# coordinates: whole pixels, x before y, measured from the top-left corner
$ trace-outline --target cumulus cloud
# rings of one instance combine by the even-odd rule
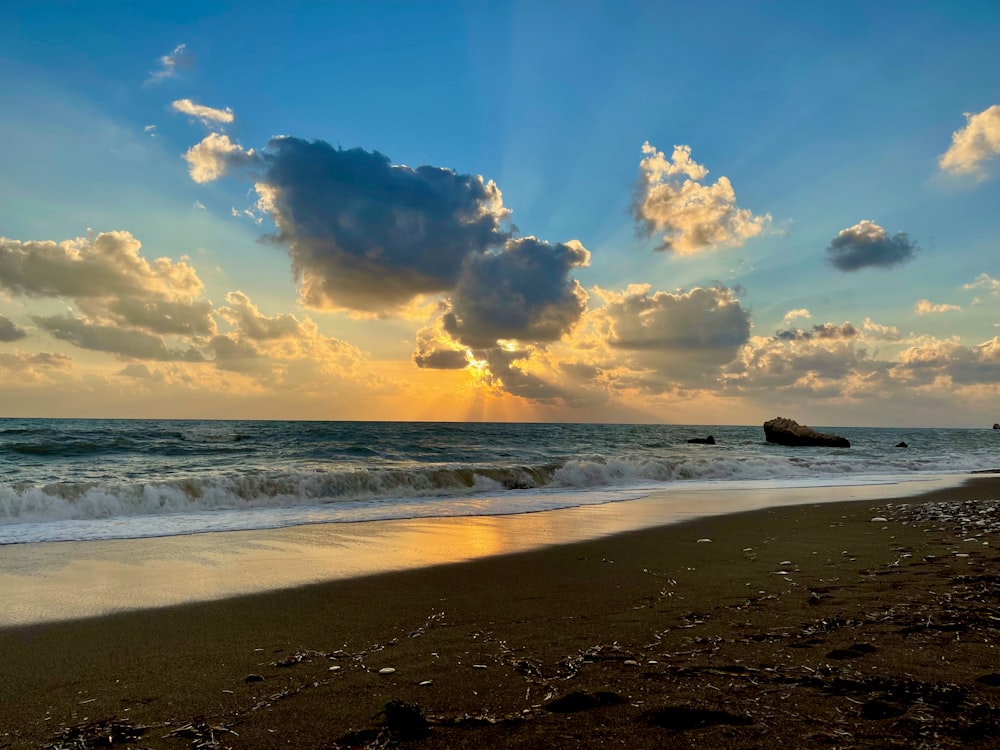
[[[939,158],[939,165],[941,169],[953,174],[972,174],[983,180],[986,176],[983,166],[987,161],[1000,154],[1000,105],[993,105],[983,111],[975,114],[966,113],[966,126],[953,134],[951,147]]]
[[[1000,296],[1000,279],[991,278],[987,273],[982,273],[972,282],[963,285],[962,290],[984,289],[994,296]]]
[[[251,375],[262,381],[293,388],[320,389],[332,379],[350,378],[360,381],[372,378],[365,368],[366,359],[362,352],[349,343],[322,334],[314,322],[307,318],[301,320],[290,314],[265,315],[243,292],[235,291],[226,295],[226,305],[217,309],[219,315],[232,329],[216,336],[205,347],[214,356],[212,362],[221,369]]]
[[[418,295],[442,292],[454,287],[467,257],[501,246],[510,234],[501,227],[509,215],[496,184],[477,175],[462,175],[448,169],[426,166],[414,168],[391,164],[389,158],[375,151],[337,149],[324,142],[285,137],[273,139],[263,156],[264,170],[256,179],[260,208],[271,215],[278,230],[273,240],[287,245],[305,304],[320,309],[351,309],[375,313],[402,306]]]
[[[906,233],[900,232],[890,237],[884,228],[869,220],[863,220],[856,225],[840,231],[826,249],[829,263],[839,270],[847,272],[867,267],[876,267],[889,268],[913,260],[920,248],[912,242]]]
[[[194,62],[194,58],[187,50],[185,44],[179,44],[171,53],[160,57],[158,61],[159,67],[150,73],[144,84],[149,85],[154,85],[168,78],[175,77],[179,70],[190,68]]]
[[[212,133],[187,151],[184,156],[189,165],[189,173],[194,182],[203,183],[214,181],[232,169],[256,167],[259,163],[259,157],[253,149],[245,150],[238,144],[232,142],[226,134]]]
[[[28,334],[9,319],[5,315],[0,315],[0,342],[13,342],[25,338]]]
[[[915,305],[915,311],[917,315],[937,314],[952,311],[962,311],[961,307],[953,304],[933,303],[926,299],[920,299]]]
[[[594,291],[606,304],[591,312],[589,323],[597,335],[597,341],[625,355],[628,369],[654,371],[661,377],[675,382],[688,383],[702,382],[713,376],[719,368],[733,359],[750,335],[750,314],[740,303],[734,291],[723,286],[695,288],[685,292],[651,292],[649,285],[632,285],[621,293],[599,289]]]
[[[211,127],[217,124],[224,124],[233,123],[234,115],[231,108],[219,109],[195,103],[190,99],[180,99],[172,102],[172,110],[183,113],[198,119],[206,126]]]
[[[643,158],[640,163],[640,182],[633,203],[633,213],[641,229],[649,236],[662,233],[661,250],[669,250],[686,256],[712,247],[740,247],[748,239],[762,233],[772,221],[769,214],[757,215],[736,205],[736,197],[729,179],[723,175],[713,185],[700,182],[709,172],[706,168],[692,160],[690,146],[676,146],[670,159],[647,142],[642,147]]]
[[[141,253],[141,244],[131,233],[118,231],[102,233],[60,242],[48,241],[20,241],[0,238],[0,288],[17,296],[66,298],[75,301],[84,312],[99,321],[135,325],[155,334],[179,334],[208,335],[214,332],[210,302],[201,298],[203,286],[194,269],[187,262],[161,258],[149,262]]]
[[[923,386],[934,384],[969,386],[982,385],[994,385],[1000,381],[1000,336],[972,347],[964,346],[957,337],[943,340],[928,337],[902,352],[892,371],[893,375],[910,386]]]
[[[472,355],[468,348],[454,342],[448,334],[442,329],[442,320],[440,319],[433,325],[422,328],[417,333],[417,345],[412,359],[418,368],[435,369],[463,369],[468,365]]]
[[[469,347],[492,347],[501,339],[538,343],[557,341],[577,323],[586,308],[587,295],[578,282],[568,276],[572,269],[589,265],[590,254],[579,241],[551,244],[532,237],[509,240],[501,252],[469,254],[451,297],[451,309],[444,317],[444,329],[456,340]]]

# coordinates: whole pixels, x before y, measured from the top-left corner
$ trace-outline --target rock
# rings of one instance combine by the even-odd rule
[[[894,447],[901,448],[909,448],[908,444],[904,441],[899,443]]]
[[[387,675],[395,673],[397,669],[390,667],[384,667],[379,670],[377,674],[383,675]]]
[[[845,438],[836,435],[820,433],[807,426],[801,425],[790,419],[779,417],[763,423],[763,427],[767,442],[791,446],[803,446],[850,447],[850,442]]]
[[[710,435],[705,438],[693,438],[686,440],[690,444],[700,444],[715,445],[716,443],[714,436]]]
[[[248,674],[244,679],[246,683],[261,682],[265,679],[262,675],[256,674]]]
[[[994,423],[992,429],[996,430],[1000,430],[1000,423]]]

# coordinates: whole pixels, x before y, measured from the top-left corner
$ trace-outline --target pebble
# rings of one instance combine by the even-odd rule
[[[638,666],[638,662],[636,660],[628,659],[623,662],[624,665],[631,666]]]
[[[244,679],[246,683],[259,682],[264,681],[265,678],[261,675],[257,674],[248,674]]]
[[[474,669],[487,669],[487,665],[483,664],[476,664],[472,665]]]
[[[880,516],[876,516],[871,519],[871,522],[875,523],[876,522],[883,523],[888,522],[888,519],[884,517]]]
[[[425,680],[418,683],[418,686],[427,686],[432,684],[434,680]]]
[[[390,667],[385,667],[380,669],[378,673],[381,675],[386,675],[395,673],[397,669]]]
[[[707,538],[701,538],[697,540],[697,543],[711,543],[713,539]]]
[[[336,665],[329,667],[329,671],[337,671],[341,669],[341,666],[337,665]]]

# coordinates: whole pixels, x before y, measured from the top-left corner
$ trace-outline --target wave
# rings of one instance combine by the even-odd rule
[[[727,456],[714,451],[709,454],[623,460],[571,460],[519,466],[445,465],[404,468],[219,472],[160,481],[110,481],[0,484],[0,524],[163,515],[194,512],[311,506],[359,501],[468,496],[490,493],[581,490],[637,487],[690,481],[753,480],[835,477],[851,474],[885,474],[887,468],[883,463],[878,469],[861,461],[843,461],[831,453],[802,456]],[[942,471],[942,467],[919,461],[901,461],[890,468],[895,472]]]

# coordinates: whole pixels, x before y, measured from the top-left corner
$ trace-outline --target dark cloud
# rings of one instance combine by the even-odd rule
[[[453,339],[471,347],[492,347],[500,339],[511,339],[523,342],[546,343],[557,341],[572,328],[586,309],[587,296],[577,281],[568,277],[571,269],[588,265],[590,254],[580,243],[573,241],[552,245],[532,237],[508,241],[502,252],[478,254],[469,256],[451,296],[451,311],[444,316],[443,328]]]
[[[455,285],[467,257],[500,246],[510,235],[501,227],[508,214],[497,186],[481,177],[428,166],[413,168],[391,164],[389,158],[375,151],[336,148],[325,142],[284,137],[273,139],[262,156],[263,172],[255,177],[261,207],[271,215],[278,227],[274,240],[287,245],[305,303],[316,308],[346,308],[375,312],[403,305],[419,294],[444,292]]]
[[[468,359],[464,351],[449,349],[418,349],[413,356],[414,363],[420,368],[433,369],[464,369],[468,364]]]
[[[84,349],[113,353],[126,358],[145,360],[198,362],[204,359],[195,349],[179,350],[168,349],[161,337],[140,331],[120,328],[115,326],[95,324],[70,316],[33,317],[36,323],[55,337]]]
[[[776,339],[787,341],[800,341],[814,339],[848,339],[857,337],[860,333],[851,323],[847,322],[840,326],[828,323],[818,324],[809,329],[778,330],[775,334]]]
[[[0,315],[0,342],[13,342],[24,338],[28,335],[24,330],[20,328],[7,317]]]
[[[856,225],[840,231],[826,249],[829,263],[839,270],[847,272],[858,270],[865,267],[877,267],[888,268],[902,264],[913,259],[919,250],[906,233],[900,232],[890,237],[884,228],[867,219]]]

